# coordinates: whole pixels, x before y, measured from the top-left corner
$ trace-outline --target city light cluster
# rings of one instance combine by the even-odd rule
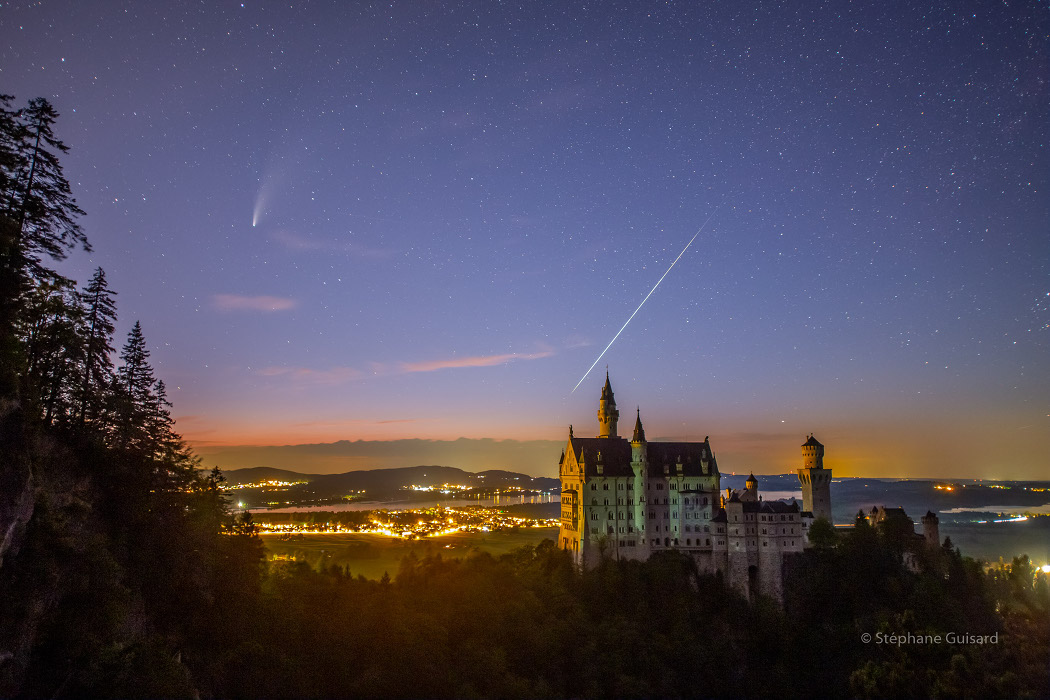
[[[414,484],[403,488],[414,491],[425,492],[437,492],[443,494],[454,494],[463,492],[473,490],[472,486],[467,485],[451,484],[447,483],[435,486],[422,486]]]
[[[440,485],[423,486],[414,484],[402,487],[403,490],[430,493],[438,493],[446,495],[458,495],[471,492],[475,493],[480,497],[498,497],[506,495],[516,495],[531,494],[546,495],[547,492],[541,492],[519,486],[506,486],[499,488],[444,483]]]
[[[262,521],[257,523],[261,534],[316,534],[369,533],[409,539],[441,536],[461,532],[473,533],[506,530],[517,528],[544,528],[557,527],[560,521],[556,518],[537,518],[512,515],[495,508],[472,507],[468,508],[431,508],[418,510],[390,511],[381,510],[371,513],[367,522],[358,524],[333,522],[317,523],[273,523]]]
[[[303,480],[297,481],[283,481],[275,479],[269,479],[261,481],[236,484],[224,484],[219,487],[223,490],[256,489],[282,489],[297,485],[309,483]]]

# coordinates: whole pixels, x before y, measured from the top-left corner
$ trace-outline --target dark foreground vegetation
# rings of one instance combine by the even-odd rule
[[[80,289],[44,264],[87,242],[58,159],[65,148],[51,133],[56,113],[41,99],[19,110],[5,97],[0,108],[0,697],[613,697],[624,696],[945,697],[1048,696],[1049,602],[1045,575],[1036,576],[1024,558],[989,573],[949,548],[926,555],[914,572],[904,566],[898,538],[862,523],[839,543],[829,531],[791,567],[783,609],[766,600],[745,601],[715,577],[699,576],[687,558],[660,555],[645,563],[605,561],[583,574],[549,542],[497,557],[482,553],[459,560],[407,557],[393,579],[367,580],[339,567],[265,566],[262,546],[250,519],[233,517],[220,488],[222,474],[202,471],[173,428],[162,382],[154,378],[142,329],[136,324],[118,355],[113,348],[116,302],[101,269]],[[992,636],[995,643],[864,643],[862,635]]]

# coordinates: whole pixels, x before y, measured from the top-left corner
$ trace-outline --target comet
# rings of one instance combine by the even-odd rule
[[[656,290],[669,273],[704,229],[713,217],[719,208],[716,207],[663,274],[649,292],[642,300],[634,311],[582,377],[570,393],[574,393],[626,328],[631,321]]]

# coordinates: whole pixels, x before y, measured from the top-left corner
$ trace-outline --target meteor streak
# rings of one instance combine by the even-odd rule
[[[586,378],[642,307],[693,242],[703,230],[717,211],[719,207],[716,207],[694,235],[645,297],[594,362],[588,369],[570,393],[574,393],[579,386]]]

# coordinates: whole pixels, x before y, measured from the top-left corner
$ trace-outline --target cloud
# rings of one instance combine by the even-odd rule
[[[375,248],[351,242],[345,242],[313,237],[308,237],[284,230],[277,230],[271,234],[271,239],[289,249],[299,251],[318,251],[339,252],[360,257],[374,259],[381,259],[391,257],[395,251],[387,248]]]
[[[410,418],[408,419],[383,419],[379,420],[365,419],[354,419],[298,422],[289,424],[289,427],[296,428],[321,428],[344,427],[354,427],[409,423],[417,423],[420,419]]]
[[[214,307],[221,311],[253,311],[270,312],[288,310],[297,307],[297,302],[292,299],[280,297],[262,295],[258,296],[251,296],[231,294],[217,294],[212,297]]]
[[[437,371],[444,369],[450,369],[493,366],[505,364],[515,360],[533,360],[549,357],[555,354],[553,350],[543,350],[533,353],[512,353],[412,362],[404,362],[396,364],[370,363],[368,372],[350,367],[335,367],[325,370],[318,370],[305,367],[270,366],[258,370],[259,375],[271,377],[284,377],[312,384],[333,384],[356,380],[368,376],[385,376]]]
[[[505,364],[514,360],[532,360],[553,356],[553,351],[544,351],[530,354],[514,353],[427,361],[401,364],[401,371],[405,373],[428,372],[451,368],[484,367]]]

